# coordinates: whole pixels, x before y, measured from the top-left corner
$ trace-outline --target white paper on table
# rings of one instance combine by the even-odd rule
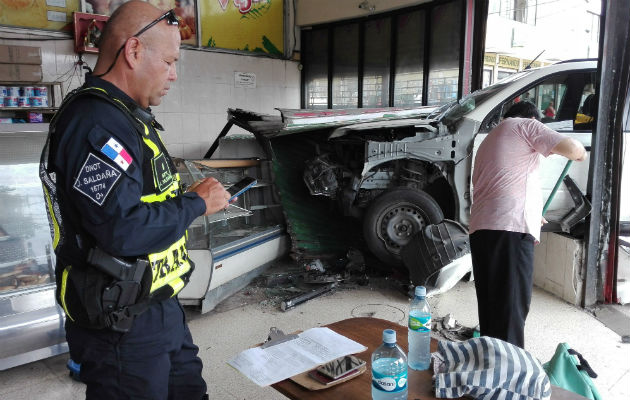
[[[248,349],[240,353],[227,363],[233,367],[260,386],[270,385],[312,369],[320,365],[346,355],[366,351],[367,347],[335,332],[328,328],[319,327],[310,329],[298,335],[298,338],[266,348],[259,347]]]

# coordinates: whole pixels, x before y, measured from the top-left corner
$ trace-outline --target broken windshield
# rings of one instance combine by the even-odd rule
[[[465,96],[461,99],[453,102],[441,107],[438,111],[440,112],[437,119],[447,126],[455,122],[478,107],[489,98],[503,89],[510,83],[515,80],[520,79],[531,71],[523,71],[509,76],[501,80],[495,84],[474,92]]]

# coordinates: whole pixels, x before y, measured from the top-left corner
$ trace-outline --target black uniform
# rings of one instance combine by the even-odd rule
[[[201,375],[202,364],[185,322],[184,312],[175,295],[183,288],[193,268],[185,246],[186,229],[194,219],[206,212],[205,202],[195,193],[181,193],[178,174],[156,130],[161,128],[148,111],[143,109],[124,93],[107,81],[88,75],[78,97],[64,105],[51,125],[47,171],[53,176],[54,188],[45,189],[50,210],[59,209],[58,218],[50,211],[57,257],[57,299],[66,312],[66,333],[72,359],[81,364],[80,379],[87,384],[87,397],[91,399],[201,399],[206,391],[206,385]],[[132,262],[137,259],[147,259],[149,264],[142,276],[141,290],[132,298],[143,307],[132,308],[134,301],[105,306],[100,293],[112,288],[118,280],[87,263],[88,252],[95,248]],[[118,317],[131,314],[133,323],[122,329],[117,328]]]

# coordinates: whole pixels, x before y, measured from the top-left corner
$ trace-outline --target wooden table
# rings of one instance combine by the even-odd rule
[[[288,379],[272,385],[274,389],[293,400],[329,400],[333,399],[352,400],[371,400],[371,354],[382,342],[382,333],[384,329],[394,329],[397,334],[397,343],[406,353],[407,349],[407,327],[401,326],[393,322],[375,318],[352,318],[330,324],[326,326],[334,331],[368,347],[366,351],[356,355],[367,362],[368,369],[365,373],[344,383],[322,390],[310,391]],[[427,400],[436,399],[432,385],[432,374],[429,370],[423,371],[416,371],[409,368],[408,373],[408,400]],[[583,397],[557,387],[552,387],[552,400],[586,400]],[[437,340],[431,339],[431,352],[437,351]]]

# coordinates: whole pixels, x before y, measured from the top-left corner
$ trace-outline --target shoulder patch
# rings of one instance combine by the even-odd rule
[[[112,160],[124,170],[126,171],[132,163],[134,161],[126,150],[118,141],[112,137],[102,146],[101,151],[105,155]]]
[[[107,197],[116,183],[120,178],[122,174],[118,169],[104,161],[90,152],[81,168],[79,175],[73,184],[74,189],[78,191],[100,206],[102,206]]]

